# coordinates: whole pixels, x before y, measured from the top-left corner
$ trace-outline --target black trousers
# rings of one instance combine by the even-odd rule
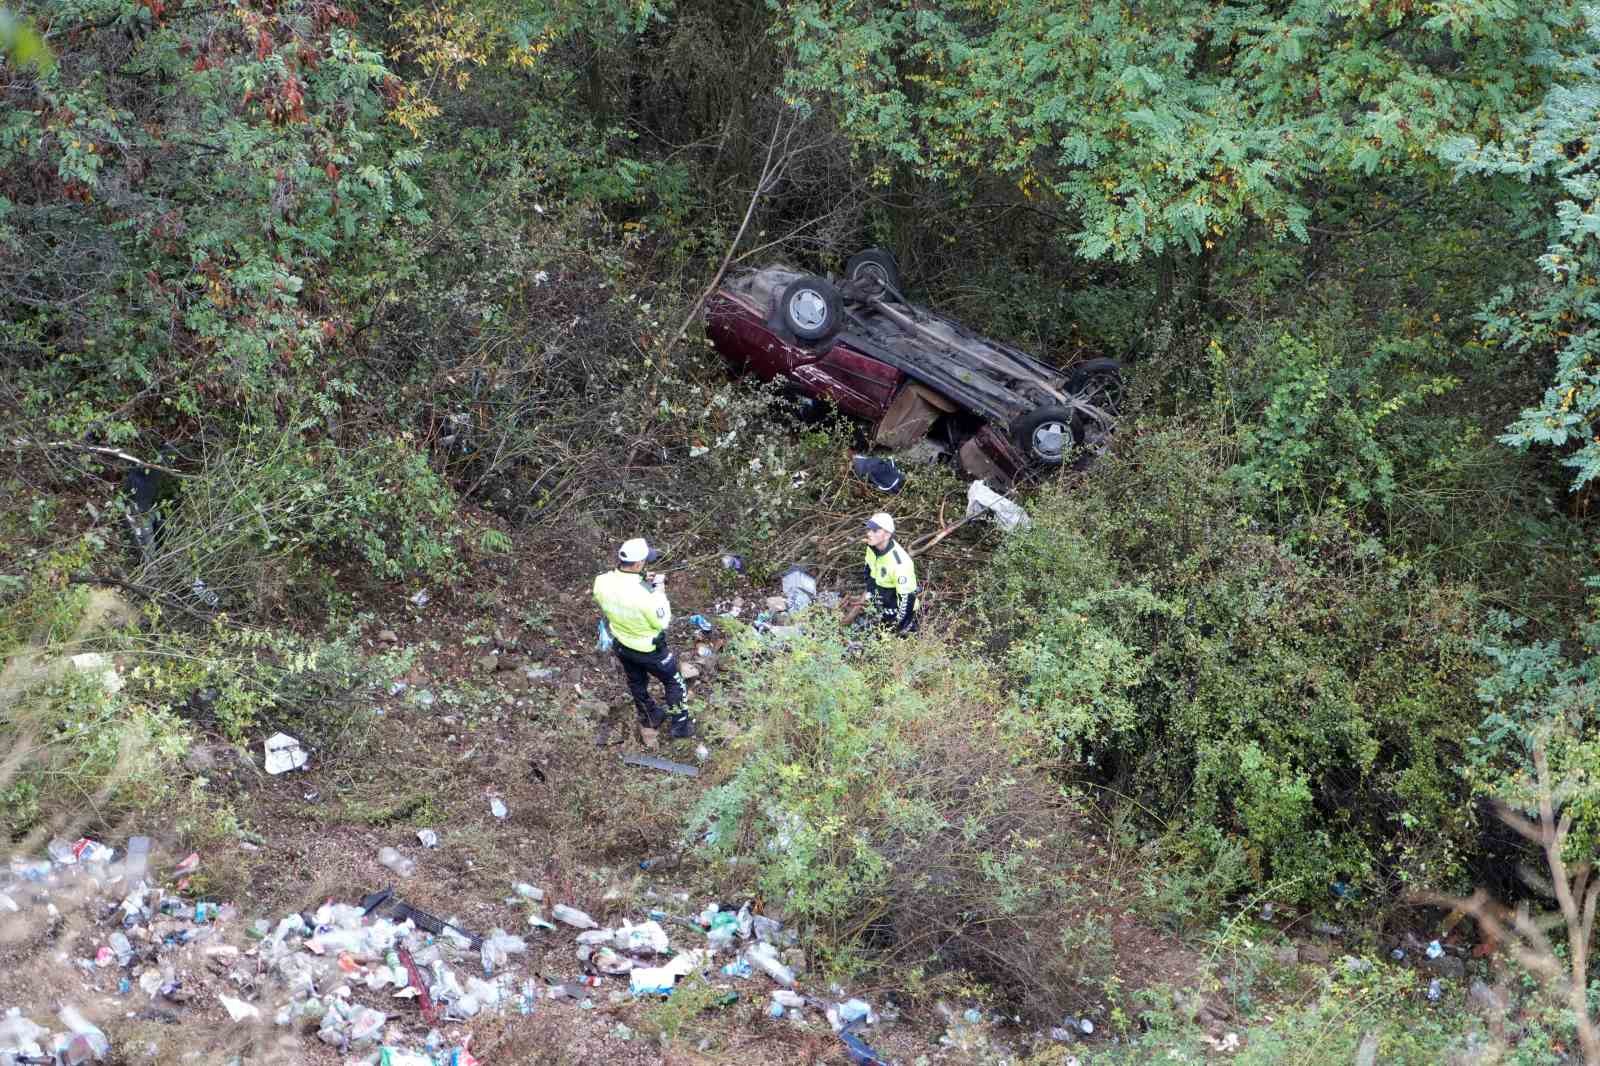
[[[873,585],[870,591],[870,607],[880,625],[903,635],[917,631],[917,592],[908,593],[903,612],[896,589]]]
[[[640,725],[647,728],[659,729],[667,714],[653,700],[649,690],[649,682],[652,677],[660,681],[664,687],[667,710],[672,712],[674,735],[686,731],[690,724],[688,716],[679,709],[685,697],[685,687],[676,656],[666,647],[664,638],[660,638],[651,652],[639,652],[618,642],[614,644],[613,649],[625,674],[629,691],[635,704]]]

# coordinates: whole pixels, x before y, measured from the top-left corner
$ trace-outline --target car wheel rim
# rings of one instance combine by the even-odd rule
[[[1063,441],[1066,434],[1066,426],[1058,421],[1044,422],[1034,429],[1032,436],[1032,446],[1036,455],[1045,460],[1055,460],[1061,457],[1063,449]]]
[[[790,316],[796,327],[807,330],[818,330],[827,322],[828,310],[826,302],[820,293],[813,289],[805,289],[792,295],[789,306]]]
[[[856,268],[855,275],[856,280],[869,279],[877,281],[880,285],[889,286],[889,273],[881,264],[868,262],[861,264]]]

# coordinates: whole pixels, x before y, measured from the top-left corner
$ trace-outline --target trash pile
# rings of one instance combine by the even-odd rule
[[[545,892],[533,885],[517,882],[504,902],[524,911],[530,936],[542,937],[546,970],[566,954],[550,934],[572,933],[572,976],[548,977],[528,967],[529,940],[498,928],[483,936],[401,901],[390,888],[353,902],[326,901],[312,911],[247,922],[232,904],[182,898],[148,878],[150,841],[138,836],[122,854],[93,840],[52,841],[48,860],[11,859],[8,877],[0,877],[0,919],[36,925],[42,913],[87,994],[110,1005],[116,1013],[175,1025],[221,1008],[236,1025],[292,1027],[346,1054],[352,1066],[471,1066],[475,1061],[464,1025],[482,1014],[531,1013],[544,1001],[567,1001],[592,1010],[598,997],[613,1005],[670,996],[679,983],[696,973],[717,982],[771,981],[768,1016],[806,1026],[820,1016],[840,1037],[852,1062],[881,1062],[855,1031],[879,1020],[864,1000],[823,1001],[796,991],[796,968],[804,964],[793,933],[768,916],[711,904],[693,918],[652,909],[643,919],[604,927],[585,911],[557,902],[544,917]],[[77,1006],[65,1003],[47,1025],[20,1006],[0,1003],[0,1066],[85,1066],[111,1057],[109,1037]],[[181,893],[201,861],[194,854],[167,872]],[[88,928],[65,929],[68,909],[89,917]]]

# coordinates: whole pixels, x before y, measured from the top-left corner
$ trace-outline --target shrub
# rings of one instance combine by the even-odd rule
[[[978,661],[927,638],[911,645],[885,638],[856,655],[837,634],[817,633],[769,656],[747,646],[734,670],[749,728],[731,744],[732,772],[706,793],[689,818],[696,832],[710,827],[713,855],[740,861],[730,870],[750,869],[761,897],[780,905],[825,961],[844,970],[863,965],[863,949],[898,972],[948,973],[958,969],[990,982],[1040,1018],[1060,1013],[1087,976],[1058,946],[1064,931],[1073,927],[1073,815],[1046,780],[1014,761],[996,724],[991,675]]]
[[[1472,597],[1467,589],[1438,584],[1334,520],[1307,520],[1298,527],[1296,550],[1264,531],[1233,495],[1218,445],[1183,429],[1147,428],[1083,482],[1048,490],[1033,502],[1033,527],[1008,538],[992,562],[986,611],[1017,691],[1008,722],[1015,740],[1052,759],[1061,777],[1108,783],[1153,810],[1169,812],[1174,853],[1196,868],[1234,870],[1241,883],[1210,885],[1213,904],[1234,888],[1284,880],[1304,902],[1325,901],[1335,880],[1385,891],[1404,881],[1450,879],[1472,829],[1457,771],[1461,740],[1473,719]],[[1248,864],[1239,866],[1229,854],[1241,844]]]
[[[225,607],[258,611],[285,608],[293,596],[312,617],[324,613],[326,597],[313,595],[320,590],[305,583],[315,560],[338,566],[353,561],[374,578],[395,579],[416,575],[442,577],[456,562],[453,494],[406,439],[394,436],[347,448],[328,441],[318,442],[299,432],[270,429],[244,435],[236,444],[205,456],[197,475],[182,480],[154,550],[146,553],[130,579],[166,602],[193,602],[189,593],[197,577],[221,597]]]

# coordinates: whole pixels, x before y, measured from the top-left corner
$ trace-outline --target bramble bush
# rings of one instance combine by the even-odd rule
[[[1172,813],[1164,829],[1181,866],[1233,872],[1206,885],[1213,906],[1236,890],[1281,881],[1303,902],[1321,902],[1335,880],[1381,894],[1411,882],[1452,883],[1474,828],[1457,771],[1461,742],[1475,719],[1473,687],[1482,669],[1474,653],[1471,590],[1437,582],[1334,519],[1307,519],[1291,548],[1258,522],[1235,494],[1221,442],[1192,429],[1147,425],[1120,440],[1115,456],[1072,485],[1050,487],[1032,502],[1033,526],[1006,539],[991,563],[984,614],[1017,692],[1007,720],[1014,741],[1052,761],[1062,779],[1103,783],[1152,810]]]
[[[749,878],[762,897],[777,904],[825,963],[844,971],[875,965],[932,976],[960,971],[986,981],[1040,1018],[1059,1014],[1073,997],[1082,969],[1059,945],[1077,921],[1073,880],[1075,814],[1045,777],[1015,760],[996,721],[992,673],[979,660],[928,635],[909,645],[889,638],[869,638],[864,650],[848,651],[846,636],[816,623],[809,634],[774,652],[747,642],[732,664],[739,717],[748,728],[731,740],[720,780],[706,792],[688,819],[691,832],[709,834],[711,856],[735,862],[724,871],[732,878]]]

